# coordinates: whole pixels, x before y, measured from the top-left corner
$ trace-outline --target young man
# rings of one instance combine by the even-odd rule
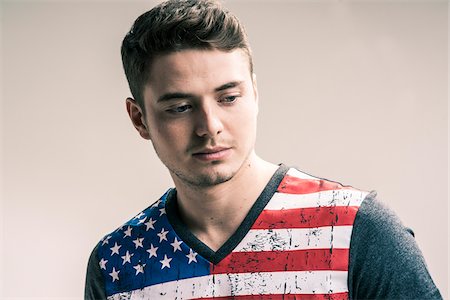
[[[193,299],[197,298],[292,299],[296,298],[315,299],[380,298],[437,299],[441,297],[428,272],[413,237],[394,215],[375,200],[375,193],[370,193],[314,177],[283,165],[274,165],[258,157],[254,150],[258,109],[258,94],[249,45],[243,27],[236,18],[213,0],[181,1],[173,0],[161,4],[139,17],[123,41],[122,50],[123,65],[134,99],[128,97],[126,104],[130,118],[141,137],[151,141],[157,154],[170,173],[176,188],[170,189],[156,202],[119,228],[103,238],[95,248],[89,261],[85,294],[86,299]]]

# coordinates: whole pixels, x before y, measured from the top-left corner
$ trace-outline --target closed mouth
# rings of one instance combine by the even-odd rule
[[[226,150],[230,149],[231,148],[223,147],[215,147],[213,148],[206,148],[196,152],[192,155],[197,155],[208,154],[217,153]]]
[[[192,155],[193,157],[203,161],[216,161],[221,160],[227,157],[231,152],[231,148],[229,147],[216,147],[212,148],[205,148],[193,153]]]

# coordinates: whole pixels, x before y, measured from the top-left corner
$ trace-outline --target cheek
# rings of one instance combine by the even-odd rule
[[[187,131],[188,126],[185,124],[180,124],[183,122],[158,122],[154,124],[152,136],[154,136],[154,140],[160,147],[169,148],[168,151],[172,149],[183,147],[186,142],[186,139],[190,136]]]
[[[248,105],[245,110],[245,113],[236,115],[232,118],[234,118],[234,126],[238,128],[236,129],[242,128],[249,130],[254,127],[256,127],[257,115],[257,107],[253,105]],[[247,130],[241,130],[243,133]]]

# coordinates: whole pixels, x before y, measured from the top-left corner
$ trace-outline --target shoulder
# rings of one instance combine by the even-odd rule
[[[369,192],[357,189],[351,186],[347,186],[334,181],[309,175],[296,169],[290,168],[279,185],[277,191],[265,208],[269,210],[275,210],[280,209],[289,211],[293,214],[300,214],[305,223],[296,226],[326,227],[345,231],[346,233],[341,240],[345,240],[346,248],[349,248],[350,234],[356,216],[361,205]]]
[[[313,206],[350,206],[354,208],[358,208],[369,193],[368,191],[361,190],[348,185],[344,185],[336,181],[331,180],[310,175],[295,168],[290,168],[279,185],[277,192],[281,194],[290,195],[297,198],[304,194],[301,198],[311,199],[311,203],[303,202],[306,204]]]
[[[428,271],[423,257],[415,241],[411,230],[404,226],[394,212],[376,199],[376,192],[367,192],[326,179],[309,175],[291,167],[278,187],[278,192],[269,204],[269,208],[279,208],[283,209],[302,208],[302,218],[305,214],[305,210],[312,210],[306,222],[315,226],[331,226],[333,230],[333,239],[334,248],[349,248],[348,269],[348,285],[350,298],[375,299],[441,299],[439,292],[434,284]],[[342,228],[352,228],[347,234],[338,235]]]
[[[405,250],[406,249],[415,250],[416,244],[414,239],[414,235],[411,229],[405,227],[398,217],[388,206],[377,199],[377,193],[373,191],[364,199],[356,216],[352,236],[352,242],[351,244],[354,254],[369,251],[372,247],[377,246],[379,251],[383,251],[383,249],[388,249],[392,251],[399,249]],[[368,241],[375,242],[375,244],[367,245]]]
[[[165,215],[165,202],[167,197],[171,190],[168,190],[161,198],[126,222],[121,226],[103,237],[99,242],[97,246],[97,254],[100,259],[103,256],[112,256],[121,253],[128,248],[133,248],[137,249],[139,248],[143,238],[149,238],[154,235],[156,235],[155,230],[155,223],[161,220],[161,216]]]
[[[157,201],[139,213],[115,230],[106,235],[98,242],[91,255],[88,266],[88,272],[86,280],[86,293],[91,290],[94,284],[97,290],[101,290],[108,295],[121,290],[126,286],[131,284],[134,279],[135,275],[141,273],[143,267],[139,264],[145,256],[154,255],[157,247],[152,247],[162,239],[167,240],[167,234],[172,230],[166,216],[165,207],[166,200],[171,191],[170,189]]]
[[[415,240],[411,229],[405,227],[395,213],[375,197],[378,195],[372,191],[362,203],[355,219],[351,240],[350,251],[349,276],[349,286],[351,298],[359,298],[363,297],[374,298],[407,298],[440,299],[440,295],[430,276],[423,256]]]

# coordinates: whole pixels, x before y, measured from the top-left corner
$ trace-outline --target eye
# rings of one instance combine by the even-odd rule
[[[237,95],[228,95],[230,96],[226,96],[222,98],[221,99],[220,101],[227,104],[230,104],[236,101],[239,96]]]
[[[170,113],[177,114],[183,113],[191,109],[193,107],[190,105],[181,105],[165,110]]]

